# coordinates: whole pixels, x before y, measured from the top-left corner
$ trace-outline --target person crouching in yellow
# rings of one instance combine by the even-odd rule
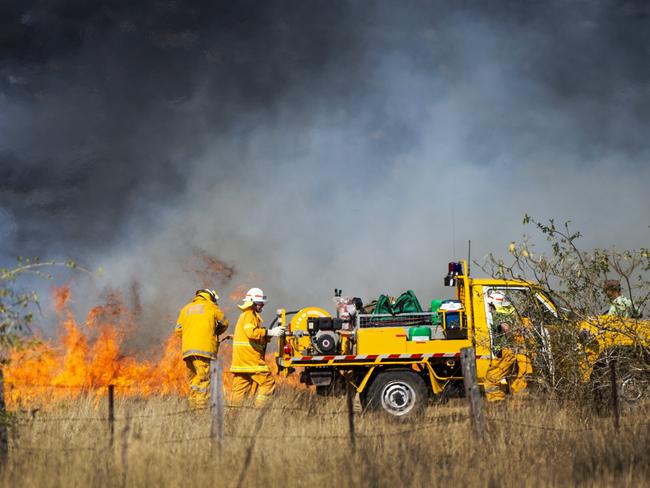
[[[266,404],[275,391],[275,381],[268,366],[265,362],[264,358],[266,346],[271,337],[278,337],[284,335],[286,326],[278,326],[268,330],[260,326],[262,319],[260,314],[267,300],[262,290],[258,288],[251,288],[246,294],[242,304],[238,306],[242,311],[235,328],[233,343],[232,363],[230,370],[233,376],[230,404],[234,406],[241,406],[255,384],[256,386],[255,406],[260,407]]]
[[[177,322],[176,333],[182,337],[182,355],[188,371],[190,393],[189,394],[189,403],[191,408],[200,408],[207,407],[210,393],[210,360],[217,357],[219,342],[218,336],[227,330],[229,324],[223,312],[217,305],[218,296],[214,290],[206,289],[201,289],[196,291],[194,299],[181,309]]]
[[[485,378],[485,386],[486,398],[488,402],[499,402],[505,400],[506,394],[501,388],[501,381],[505,379],[514,398],[520,398],[527,395],[527,383],[526,376],[532,372],[532,365],[529,357],[521,351],[523,339],[515,331],[523,332],[523,327],[515,327],[519,319],[514,307],[503,293],[497,291],[488,296],[488,303],[490,307],[492,317],[493,349],[495,356],[490,363]]]

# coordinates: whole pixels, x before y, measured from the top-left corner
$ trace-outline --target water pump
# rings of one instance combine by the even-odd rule
[[[308,319],[307,329],[311,339],[311,345],[317,353],[324,355],[330,355],[337,354],[340,350],[341,341],[340,336],[337,332],[343,328],[343,320],[339,318],[325,317],[314,317]]]

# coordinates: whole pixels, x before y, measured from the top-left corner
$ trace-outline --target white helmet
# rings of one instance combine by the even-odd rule
[[[244,302],[263,303],[267,303],[267,297],[264,293],[260,288],[250,288],[247,292],[243,300]]]
[[[487,299],[488,303],[492,305],[496,308],[503,307],[507,307],[511,306],[511,303],[503,292],[498,291],[494,291],[489,294]]]

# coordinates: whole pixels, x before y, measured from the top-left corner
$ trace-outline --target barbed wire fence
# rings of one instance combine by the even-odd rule
[[[355,432],[356,439],[390,438],[443,427],[450,424],[470,423],[471,419],[470,415],[454,414],[447,414],[433,417],[424,422],[419,422],[409,427],[397,428],[379,432]],[[349,439],[349,433],[327,434],[317,433],[304,433],[296,434],[284,433],[280,436],[276,435],[266,435],[257,433],[243,434],[224,432],[224,439],[248,439],[277,441],[279,439],[286,440],[307,439],[316,440],[335,439],[342,440]],[[500,417],[486,416],[485,421],[493,425],[525,428],[562,433],[582,433],[600,430],[596,427],[587,427],[577,428],[542,425]],[[85,446],[63,447],[24,446],[8,438],[10,450],[61,451],[104,451],[111,450],[112,446]],[[161,444],[176,444],[200,441],[213,441],[218,436],[212,433],[206,435],[170,438],[154,441]],[[114,422],[128,422],[140,419],[169,419],[170,413],[163,413],[159,415],[134,415],[118,416],[114,417]],[[23,425],[32,425],[39,423],[59,422],[65,420],[76,421],[80,418],[39,418],[20,423]],[[235,408],[226,406],[227,410],[248,409],[258,411],[261,415],[271,411],[287,412],[284,408],[267,407],[262,410],[251,406]],[[108,416],[83,419],[89,422],[100,422],[108,425]],[[172,415],[194,415],[196,410],[172,412]],[[650,422],[634,422],[633,427],[650,425]],[[344,417],[347,413],[339,411],[327,413]]]
[[[350,402],[346,402],[348,407],[323,411],[313,410],[311,405],[307,407],[279,406],[267,405],[261,409],[250,405],[226,405],[223,395],[214,395],[209,407],[190,408],[158,413],[126,413],[120,416],[115,413],[115,390],[136,388],[132,385],[105,385],[107,404],[105,415],[95,416],[39,416],[39,412],[31,412],[26,419],[6,410],[3,375],[0,367],[0,464],[6,464],[10,451],[62,451],[66,452],[85,451],[108,452],[114,448],[116,422],[124,423],[123,432],[128,431],[130,422],[141,420],[166,420],[176,417],[192,417],[197,415],[210,414],[211,422],[209,431],[206,435],[169,438],[154,440],[160,444],[179,444],[204,441],[209,441],[214,449],[224,448],[224,439],[250,439],[254,442],[269,440],[277,441],[280,437],[276,435],[267,435],[258,433],[242,434],[227,432],[224,426],[225,413],[249,410],[260,412],[258,418],[271,411],[320,417],[331,416],[347,420],[349,432],[326,434],[294,434],[283,432],[281,436],[282,440],[292,440],[306,438],[314,440],[337,439],[347,439],[353,447],[358,440],[407,435],[452,424],[468,423],[472,425],[474,433],[478,433],[477,428],[481,429],[482,434],[476,436],[480,440],[484,439],[485,422],[495,426],[503,426],[577,434],[598,430],[593,427],[557,427],[518,421],[500,416],[485,416],[482,402],[477,403],[476,396],[468,396],[468,413],[452,413],[430,417],[426,421],[416,420],[409,426],[377,432],[360,432],[354,425],[355,414]],[[53,424],[66,422],[88,424],[90,429],[102,424],[106,429],[108,440],[105,445],[93,445],[62,447],[23,445],[16,439],[10,436],[10,426],[32,426],[42,424]],[[85,389],[79,385],[36,385],[20,384],[26,388],[58,388]],[[614,415],[616,432],[625,424],[621,423],[620,415],[615,410]],[[650,422],[636,422],[633,426],[650,425]],[[221,386],[222,381],[216,380],[215,384]],[[482,417],[477,421],[477,414]],[[220,374],[214,378],[221,379]]]

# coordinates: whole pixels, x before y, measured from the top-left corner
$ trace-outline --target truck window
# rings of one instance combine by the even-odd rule
[[[519,319],[530,323],[532,327],[539,332],[546,324],[557,321],[556,314],[549,300],[538,292],[524,286],[518,287],[494,287],[484,287],[484,294],[485,311],[489,327],[490,339],[490,345],[492,349],[494,344],[495,328],[493,317],[495,310],[495,300],[491,297],[502,297],[513,306]]]

